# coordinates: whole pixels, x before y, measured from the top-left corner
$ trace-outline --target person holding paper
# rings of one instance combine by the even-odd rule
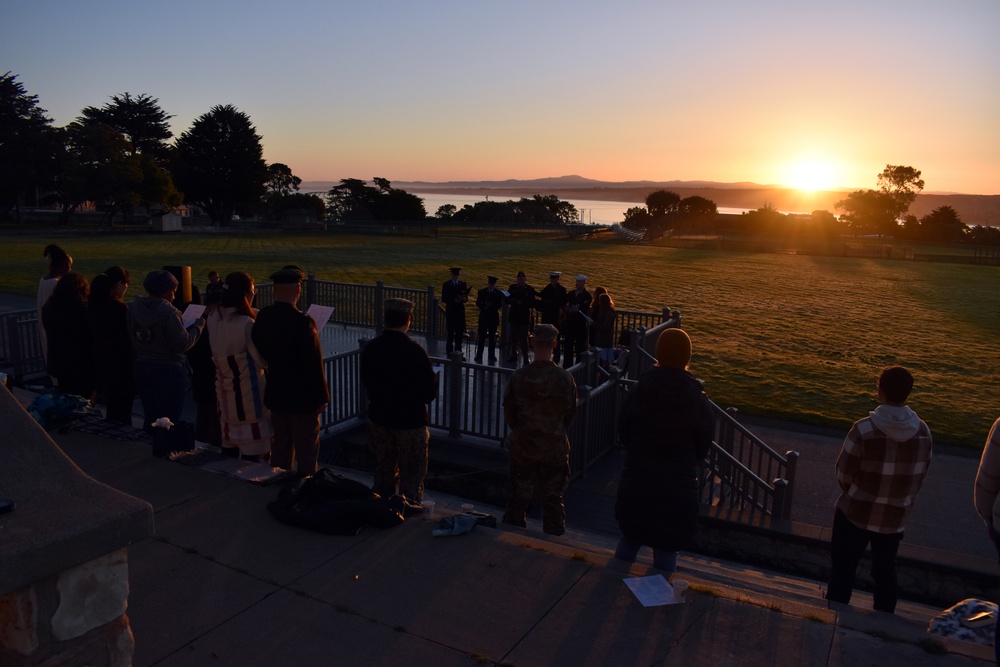
[[[243,459],[257,461],[270,452],[273,433],[270,412],[263,402],[265,387],[264,361],[253,342],[251,334],[257,314],[251,306],[255,293],[254,281],[247,272],[232,272],[225,277],[220,307],[208,318],[207,332],[215,368],[215,388],[221,424],[222,448],[237,448]]]
[[[676,571],[677,552],[695,535],[699,511],[699,471],[711,445],[715,430],[715,421],[709,401],[700,383],[687,369],[691,356],[691,339],[682,329],[667,329],[661,333],[656,345],[656,366],[642,375],[623,401],[618,418],[620,443],[625,448],[625,459],[617,492],[615,514],[622,534],[614,558],[634,563],[643,544],[653,549],[655,567],[669,573]]]
[[[580,355],[588,349],[588,327],[592,321],[589,312],[593,298],[591,293],[586,289],[587,275],[576,275],[574,291],[567,294],[566,301],[566,318],[560,330],[563,335],[566,347],[563,360],[564,367],[568,368],[580,360]]]
[[[274,436],[271,451],[271,466],[292,470],[303,476],[315,473],[318,466],[320,420],[322,411],[330,399],[317,327],[313,318],[297,309],[305,273],[295,265],[287,265],[270,276],[274,286],[275,303],[259,311],[251,332],[251,338],[267,365],[267,384],[264,394],[264,403],[271,411]]]
[[[173,424],[180,423],[187,386],[187,367],[185,354],[198,340],[205,326],[205,313],[185,329],[182,313],[172,305],[179,282],[169,271],[159,270],[148,273],[143,284],[149,296],[139,296],[128,306],[127,317],[128,327],[135,356],[134,379],[142,403],[145,428],[152,431],[154,457],[167,458],[172,450],[193,448],[193,434],[189,442],[180,442],[179,430],[172,434],[171,429],[150,427],[153,421],[166,417]]]

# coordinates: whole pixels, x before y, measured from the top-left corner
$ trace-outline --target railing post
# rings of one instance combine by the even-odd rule
[[[376,282],[374,310],[374,326],[376,335],[380,335],[383,331],[384,321],[382,315],[384,311],[384,285],[383,281],[379,280]]]
[[[592,424],[591,396],[592,386],[584,385],[577,388],[577,399],[578,409],[575,419],[580,420],[582,427],[576,431],[581,434],[582,442],[578,443],[570,443],[571,451],[576,450],[579,454],[575,459],[578,466],[577,470],[570,472],[574,477],[584,475],[587,468],[591,454]]]
[[[774,489],[773,503],[771,512],[772,520],[786,520],[790,519],[790,505],[788,495],[788,482],[784,479],[776,479],[771,482]]]
[[[436,305],[434,295],[435,288],[432,284],[427,287],[426,308],[426,327],[425,336],[429,339],[436,338]]]
[[[445,373],[446,381],[445,394],[448,398],[448,423],[450,438],[461,438],[461,423],[463,404],[462,379],[462,365],[463,351],[455,350],[449,356],[449,361]]]
[[[305,293],[306,305],[307,306],[301,310],[307,310],[309,306],[316,303],[316,279],[314,274],[308,274],[306,281],[306,289]]]
[[[638,379],[639,375],[640,354],[638,352],[640,341],[639,331],[633,328],[628,330],[629,344],[629,362],[627,368],[627,376],[631,379]]]
[[[365,388],[361,379],[360,366],[360,358],[358,361],[358,375],[356,384],[358,395],[358,410],[359,418],[363,419],[367,419],[367,413],[368,409],[367,400],[367,393]],[[359,349],[363,351],[366,346],[371,340],[366,337],[358,338]]]
[[[797,451],[790,450],[785,452],[786,462],[786,469],[785,478],[787,482],[787,489],[785,499],[787,507],[787,513],[789,519],[791,515],[792,506],[794,495],[797,461],[800,455]]]

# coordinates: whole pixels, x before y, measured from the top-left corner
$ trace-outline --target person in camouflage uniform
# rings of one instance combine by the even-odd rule
[[[386,499],[396,494],[398,485],[399,494],[418,504],[423,498],[424,482],[427,467],[429,439],[427,405],[437,396],[438,382],[425,349],[407,336],[413,304],[406,299],[387,299],[385,305],[385,331],[363,348],[360,364],[361,378],[368,396],[369,442],[376,459],[376,467],[373,479],[373,491]]]
[[[506,388],[503,403],[505,418],[512,430],[507,439],[509,454],[509,481],[507,506],[502,522],[523,527],[527,524],[525,514],[536,482],[543,497],[543,531],[549,534],[562,535],[565,531],[565,509],[562,497],[568,482],[570,444],[567,432],[576,411],[577,395],[575,381],[571,375],[552,361],[553,352],[558,343],[558,330],[550,324],[540,324],[535,327],[531,342],[535,357],[531,364],[520,369],[511,377]]]

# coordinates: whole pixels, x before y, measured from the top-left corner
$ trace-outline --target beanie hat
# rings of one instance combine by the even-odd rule
[[[165,294],[177,288],[179,284],[177,279],[171,272],[164,270],[159,270],[148,273],[142,284],[149,294],[157,296]]]
[[[657,366],[684,370],[690,362],[692,351],[691,340],[687,333],[681,329],[671,328],[662,332],[657,340],[656,349]]]

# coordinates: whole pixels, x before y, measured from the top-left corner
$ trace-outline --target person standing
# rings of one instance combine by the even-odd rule
[[[580,355],[588,349],[588,330],[591,320],[589,313],[593,297],[590,292],[586,290],[587,275],[578,275],[575,279],[575,288],[573,292],[568,293],[566,298],[567,314],[562,330],[566,347],[564,355],[564,365],[567,369],[580,360]]]
[[[130,273],[121,266],[111,266],[92,280],[88,306],[91,328],[94,338],[97,375],[97,387],[107,406],[106,420],[132,425],[132,408],[135,396],[134,373],[134,355],[129,334],[127,319],[128,308],[123,299],[130,283]]]
[[[495,287],[498,280],[497,276],[488,276],[488,287],[478,290],[476,304],[479,311],[478,322],[477,349],[475,359],[476,363],[482,363],[484,344],[488,340],[490,364],[495,364],[497,360],[496,353],[496,339],[500,316],[499,312],[503,304],[503,296],[500,290]]]
[[[263,360],[252,340],[252,331],[257,314],[251,306],[255,293],[254,281],[246,272],[234,272],[226,275],[220,305],[208,319],[207,328],[211,354],[215,369],[215,390],[221,426],[221,443],[223,448],[236,448],[243,459],[259,462],[270,451],[273,432],[270,414],[263,401],[266,389]]]
[[[507,504],[502,522],[517,526],[526,527],[526,511],[536,483],[543,497],[543,529],[545,533],[558,536],[565,532],[566,515],[562,496],[568,483],[570,445],[568,430],[576,411],[577,403],[576,385],[573,376],[553,362],[552,355],[558,343],[558,330],[550,324],[535,325],[531,341],[535,359],[531,364],[516,371],[508,381],[503,400],[504,415],[511,430],[506,443],[509,454],[509,479]]]
[[[517,364],[519,350],[523,360],[521,364],[526,366],[529,362],[528,349],[528,333],[531,320],[530,310],[535,305],[537,294],[534,288],[527,283],[525,271],[519,271],[516,278],[517,282],[509,286],[508,309],[507,323],[510,327],[510,336],[511,354],[507,363]]]
[[[411,320],[413,304],[408,299],[386,299],[384,316],[385,328],[382,334],[367,344],[361,354],[360,375],[368,396],[369,442],[377,461],[373,481],[373,491],[385,499],[398,494],[415,503],[422,502],[427,465],[429,434],[427,405],[437,397],[438,380],[425,350],[407,335]]]
[[[622,533],[614,557],[629,562],[635,562],[639,550],[644,544],[654,549],[654,567],[671,573],[676,570],[677,552],[686,546],[695,533],[699,512],[699,480],[700,470],[714,438],[715,422],[709,401],[699,381],[687,370],[692,350],[690,337],[682,329],[667,329],[660,334],[656,346],[656,366],[641,376],[635,386],[626,395],[618,415],[619,440],[625,451],[625,459],[617,491],[615,515]]]
[[[172,305],[179,282],[168,270],[151,271],[145,278],[143,284],[148,293],[146,297],[138,296],[128,307],[127,314],[128,328],[135,354],[134,375],[135,385],[142,403],[144,428],[152,431],[154,457],[167,458],[173,450],[189,450],[194,447],[193,432],[189,442],[184,428],[177,426],[166,428],[152,428],[152,421],[165,418],[175,425],[180,425],[188,380],[186,352],[196,344],[204,328],[206,313],[197,319],[190,327],[185,328],[182,314]]]
[[[453,267],[450,270],[451,279],[442,284],[442,301],[445,305],[446,313],[446,352],[449,356],[453,351],[461,351],[466,331],[466,321],[465,304],[468,300],[470,290],[464,281],[460,280],[461,268]]]
[[[543,288],[538,295],[538,299],[541,323],[553,325],[558,332],[563,319],[567,295],[566,288],[559,283],[561,272],[553,271],[549,273],[550,283]],[[554,362],[558,364],[560,359],[560,350],[557,345],[553,357]]]
[[[72,270],[73,259],[66,251],[56,244],[49,244],[43,249],[43,254],[48,264],[48,271],[39,281],[36,300],[38,329],[43,358],[47,361],[48,349],[46,332],[43,323],[43,307],[53,292],[57,283],[61,277]]]
[[[831,539],[832,568],[826,595],[828,601],[847,604],[851,597],[857,566],[866,546],[871,545],[874,610],[894,613],[898,594],[895,561],[899,545],[903,537],[906,520],[927,473],[932,454],[932,437],[928,427],[906,403],[914,382],[911,373],[901,366],[890,366],[882,371],[877,384],[878,408],[854,424],[846,438],[836,464],[837,478],[842,491],[837,501]]]
[[[974,504],[977,512],[985,522],[990,540],[994,543],[1000,558],[1000,507],[1000,449],[1000,417],[993,424],[988,435],[975,480],[974,493]],[[996,623],[994,638],[995,657],[997,664],[1000,664],[1000,623]]]
[[[48,350],[47,367],[50,374],[56,381],[61,392],[81,396],[89,401],[93,401],[97,381],[93,334],[90,325],[87,304],[89,293],[89,284],[82,274],[69,271],[59,279],[51,295],[42,307],[42,324],[48,340]]]
[[[304,476],[314,474],[318,467],[320,418],[323,409],[330,399],[316,322],[297,308],[305,273],[295,265],[287,265],[270,276],[274,286],[274,304],[259,311],[251,331],[251,339],[267,366],[267,380],[263,403],[270,409],[274,435],[271,450],[271,465],[288,471],[295,467],[298,474]]]

